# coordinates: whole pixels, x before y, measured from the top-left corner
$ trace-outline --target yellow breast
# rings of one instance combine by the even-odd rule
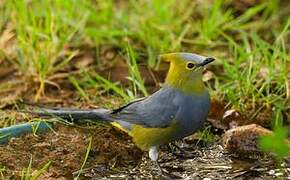
[[[175,120],[171,125],[165,128],[149,128],[143,127],[139,125],[134,125],[132,129],[129,133],[133,138],[134,143],[141,149],[144,150],[149,150],[149,148],[153,146],[166,144],[173,140],[179,128]]]
[[[132,130],[130,131],[123,128],[120,124],[116,122],[112,122],[111,124],[121,130],[125,132],[133,138],[133,142],[141,149],[145,151],[149,150],[150,147],[158,145],[163,145],[168,143],[172,141],[180,128],[179,127],[176,121],[173,121],[170,126],[169,126],[165,128],[150,128],[144,127],[140,125],[133,125]]]

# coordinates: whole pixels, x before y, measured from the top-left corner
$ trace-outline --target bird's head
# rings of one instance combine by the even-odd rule
[[[206,65],[210,63],[215,60],[215,59],[211,57],[207,57],[191,53],[170,53],[168,54],[164,54],[159,56],[160,60],[167,61],[165,62],[170,62],[170,68],[167,75],[165,83],[166,84],[172,87],[190,94],[193,93],[198,94],[203,93],[205,89],[204,85],[202,81],[202,72]]]

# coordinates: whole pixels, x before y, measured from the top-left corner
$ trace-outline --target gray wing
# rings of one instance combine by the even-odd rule
[[[174,99],[176,95],[175,91],[170,88],[163,88],[158,91],[147,98],[139,99],[117,109],[113,110],[110,115],[113,120],[119,120],[127,122],[134,124],[138,124],[147,127],[157,127],[161,128],[166,127],[170,124],[175,117],[180,107],[174,103]]]

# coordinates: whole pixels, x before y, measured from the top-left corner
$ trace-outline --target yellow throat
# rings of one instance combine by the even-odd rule
[[[173,87],[174,88],[179,90],[187,94],[202,94],[205,90],[205,86],[202,80],[202,70],[198,70],[193,72],[185,68],[185,63],[177,59],[173,59],[171,60],[170,61],[170,66],[166,79],[165,84],[167,84]]]

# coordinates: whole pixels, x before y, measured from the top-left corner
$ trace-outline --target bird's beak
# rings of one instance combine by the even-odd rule
[[[197,65],[198,67],[202,67],[214,61],[215,59],[211,57],[206,58],[203,62],[202,62]]]

